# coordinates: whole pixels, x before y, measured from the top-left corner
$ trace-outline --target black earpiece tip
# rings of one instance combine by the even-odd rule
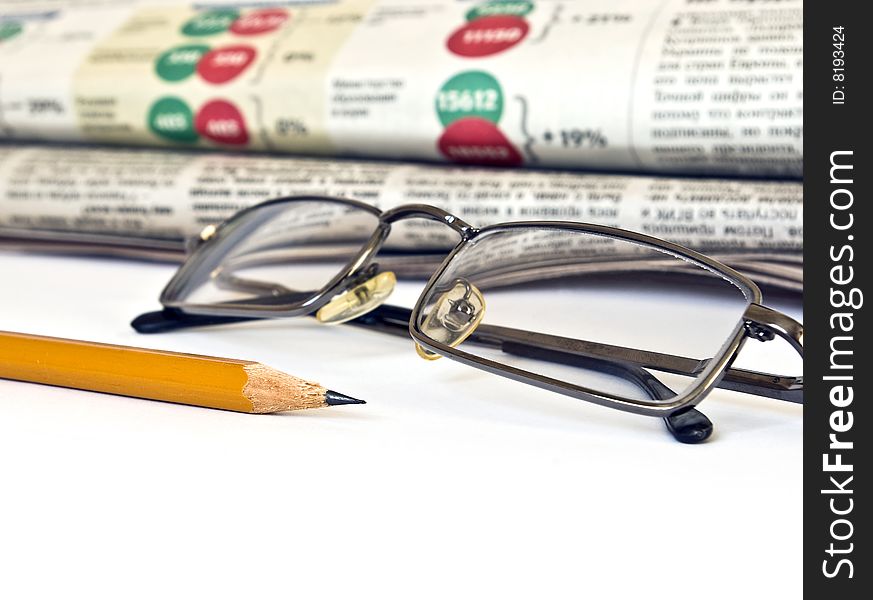
[[[254,317],[230,317],[203,315],[191,315],[169,308],[162,309],[164,310],[145,313],[132,320],[131,325],[139,334],[151,334],[167,332],[187,328],[235,323],[245,321],[254,320]]]
[[[706,416],[695,408],[691,407],[672,414],[664,419],[667,428],[677,441],[688,444],[695,444],[703,442],[709,438],[713,431],[713,424]]]
[[[143,313],[131,322],[131,327],[139,333],[144,334],[159,333],[175,329],[177,325],[177,319],[174,319],[172,313],[166,310]]]

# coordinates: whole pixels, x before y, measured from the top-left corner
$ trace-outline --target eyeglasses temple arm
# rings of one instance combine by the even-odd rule
[[[687,376],[699,374],[706,366],[706,361],[600,343],[483,324],[478,327],[467,342],[500,347],[509,352],[517,344],[597,359],[605,359]],[[729,367],[717,387],[797,403],[803,403],[803,378],[777,375]],[[189,314],[172,308],[166,308],[161,311],[143,314],[132,322],[133,329],[141,333],[161,333],[185,328],[234,323],[261,319],[246,317],[222,317]],[[771,327],[774,335],[789,336],[789,342],[802,353],[802,326],[789,317],[754,303],[744,317],[751,337],[767,340],[754,332],[757,327]],[[389,305],[383,305],[348,323],[407,338],[411,310]]]
[[[507,353],[516,354],[523,348],[538,348],[546,352],[556,352],[597,359],[607,359],[612,364],[652,368],[680,375],[695,376],[705,369],[707,361],[605,344],[530,332],[504,327],[481,324],[466,342],[499,347]],[[795,403],[803,403],[803,377],[777,375],[737,368],[728,368],[717,387]],[[774,338],[755,334],[757,328],[772,327],[774,335],[784,336],[802,356],[803,327],[786,315],[761,305],[751,304],[744,316],[745,325],[750,336],[765,342]],[[406,337],[411,310],[388,305],[384,305],[349,324],[370,327],[388,333]],[[550,359],[543,354],[537,358],[562,362],[557,354],[552,354]]]
[[[190,313],[171,307],[164,307],[163,310],[144,313],[134,319],[131,323],[132,328],[139,333],[144,334],[164,333],[181,329],[206,326],[230,324],[264,319],[260,317],[203,315]],[[284,304],[304,300],[311,297],[312,293],[288,290],[279,286],[271,286],[270,293],[281,289],[282,293],[271,293],[257,298],[260,304]]]
[[[468,341],[493,344],[517,343],[576,355],[608,359],[685,376],[696,376],[706,368],[707,361],[601,343],[530,332],[490,325],[481,325]],[[717,387],[795,403],[803,403],[803,378],[777,375],[736,368],[728,368]]]
[[[156,334],[197,327],[219,325],[258,320],[262,319],[250,317],[235,317],[189,314],[173,308],[164,308],[163,310],[144,313],[135,318],[131,323],[132,329],[141,334]]]

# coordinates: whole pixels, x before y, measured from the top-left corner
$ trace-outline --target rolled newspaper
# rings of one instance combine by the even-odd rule
[[[477,164],[695,174],[760,175],[799,178],[802,172],[802,0],[776,2],[591,0],[341,0],[330,2],[234,2],[211,0],[188,3],[145,0],[0,0],[0,138],[81,141],[422,160]]]

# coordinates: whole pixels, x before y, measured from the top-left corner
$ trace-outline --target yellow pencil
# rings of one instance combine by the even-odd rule
[[[13,333],[0,331],[0,378],[220,409],[249,413],[267,413],[346,404],[361,404],[365,402],[329,390],[318,384],[289,375],[255,362]]]

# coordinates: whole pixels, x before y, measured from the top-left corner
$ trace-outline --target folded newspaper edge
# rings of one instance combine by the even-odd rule
[[[404,163],[335,160],[95,147],[0,144],[0,232],[10,244],[85,252],[177,260],[186,240],[198,234],[205,226],[217,224],[246,207],[277,196],[336,196],[358,199],[384,210],[400,204],[434,204],[477,226],[509,221],[530,220],[593,222],[653,235],[734,261],[746,272],[754,273],[759,281],[796,287],[803,277],[798,260],[785,267],[784,256],[799,256],[802,249],[802,185],[792,182],[653,177],[575,173],[571,172],[450,167]],[[410,255],[424,255],[433,250],[453,246],[452,232],[436,223],[417,220],[396,224],[385,248]],[[607,249],[591,245],[591,258],[615,258]]]

